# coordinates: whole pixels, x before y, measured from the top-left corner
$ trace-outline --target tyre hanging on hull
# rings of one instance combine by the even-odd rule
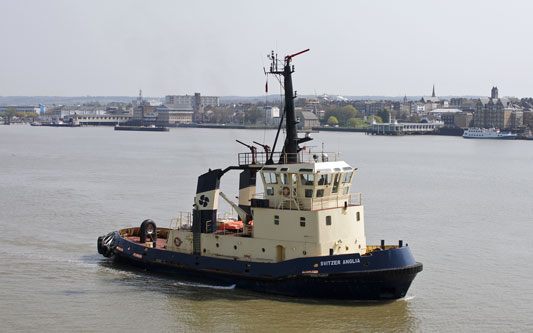
[[[97,244],[97,248],[99,253],[106,257],[110,257],[113,255],[113,251],[115,246],[115,236],[116,238],[115,232],[112,232],[108,234],[107,235],[98,237]]]
[[[99,238],[98,236],[97,243],[97,249],[99,254],[104,254],[103,246],[102,245],[102,241],[104,237],[105,236],[100,236]]]
[[[151,241],[155,243],[157,239],[157,229],[156,225],[154,221],[150,219],[146,219],[148,220],[143,221],[140,227],[140,243],[145,243],[148,241],[146,240]]]

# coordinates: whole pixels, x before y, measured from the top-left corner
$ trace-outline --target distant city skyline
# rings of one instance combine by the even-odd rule
[[[533,3],[528,1],[463,1],[431,2],[419,0],[407,1],[339,1],[331,3],[320,1],[271,1],[267,2],[223,1],[176,2],[172,1],[25,1],[5,0],[0,3],[0,37],[4,43],[0,55],[0,96],[135,96],[140,88],[146,96],[201,93],[216,96],[264,96],[265,77],[262,69],[268,65],[267,54],[274,49],[281,57],[310,47],[311,52],[295,58],[294,86],[300,95],[338,94],[348,96],[431,96],[433,83],[438,96],[490,96],[491,86],[498,86],[501,96],[533,97],[533,63],[529,58],[533,51],[533,45],[528,42],[533,25],[530,15],[533,11]],[[277,82],[269,78],[271,96],[278,92]]]

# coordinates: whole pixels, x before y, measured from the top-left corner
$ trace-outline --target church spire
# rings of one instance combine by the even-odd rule
[[[435,86],[433,83],[433,86],[432,97],[436,97],[435,92]]]

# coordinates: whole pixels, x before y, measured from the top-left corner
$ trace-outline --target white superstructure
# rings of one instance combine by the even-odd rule
[[[201,234],[202,255],[223,258],[263,262],[277,262],[297,258],[356,253],[363,255],[366,251],[366,241],[364,227],[364,210],[360,193],[350,193],[351,183],[356,170],[343,161],[323,162],[280,164],[264,165],[258,174],[263,184],[264,193],[256,194],[254,186],[239,192],[239,203],[251,202],[251,213],[253,221],[245,221],[243,233],[205,233]],[[191,231],[186,228],[179,228],[170,231],[169,239],[180,238],[179,247],[169,241],[167,248],[172,251],[188,253],[193,253],[193,236]],[[210,199],[208,208],[217,208],[220,195],[226,197],[218,190],[203,194]],[[181,225],[190,224],[181,220]]]
[[[518,136],[509,132],[502,132],[498,129],[492,128],[469,128],[463,132],[463,138],[489,139],[514,139]]]

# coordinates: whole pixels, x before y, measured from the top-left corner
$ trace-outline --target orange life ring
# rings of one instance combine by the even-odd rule
[[[284,197],[289,197],[290,193],[290,191],[289,187],[285,186],[284,188],[283,186],[282,192]]]
[[[178,247],[180,247],[182,243],[182,241],[179,237],[175,237],[174,240],[174,244]]]

